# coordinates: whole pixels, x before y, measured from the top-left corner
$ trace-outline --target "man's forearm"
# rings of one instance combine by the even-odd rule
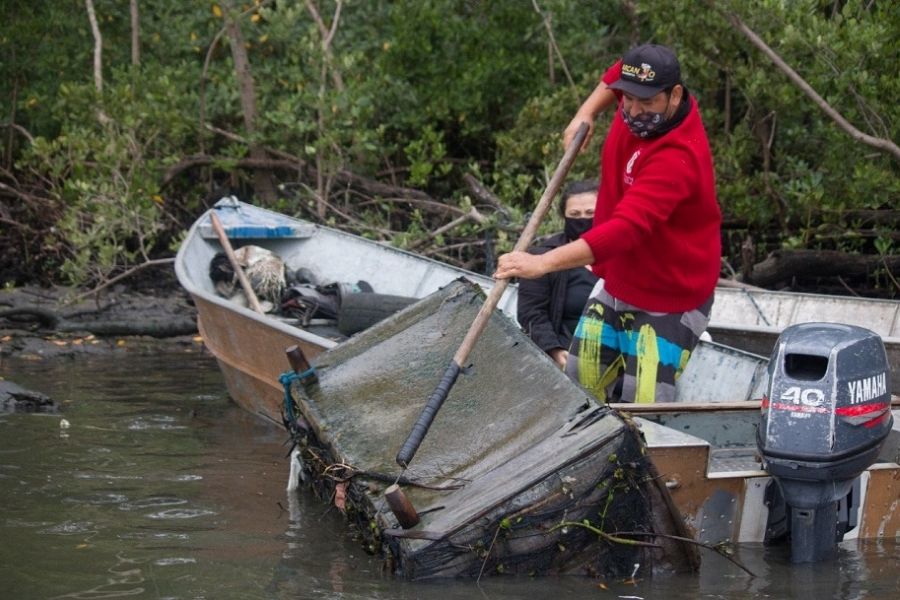
[[[578,239],[541,255],[543,266],[546,273],[560,271],[581,266],[590,265],[594,263],[595,259],[589,245],[583,239]]]

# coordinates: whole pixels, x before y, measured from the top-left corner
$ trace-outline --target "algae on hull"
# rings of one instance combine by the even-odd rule
[[[561,522],[586,520],[607,532],[636,531],[684,534],[660,495],[667,493],[651,480],[640,437],[616,412],[598,404],[566,375],[507,318],[496,313],[470,355],[471,367],[456,382],[404,477],[419,486],[404,485],[404,492],[422,516],[418,526],[400,531],[381,494],[400,472],[393,460],[424,404],[465,335],[484,299],[476,285],[461,279],[316,358],[317,382],[294,387],[294,398],[311,428],[306,463],[321,493],[330,494],[336,484],[333,476],[351,477],[347,491],[357,523],[391,561],[393,572],[414,579],[451,576],[477,576],[480,571],[530,574],[583,572],[612,577],[630,576],[636,562],[648,570],[656,567],[689,568],[697,561],[694,548],[665,541],[661,549],[610,543],[582,527],[560,527]]]

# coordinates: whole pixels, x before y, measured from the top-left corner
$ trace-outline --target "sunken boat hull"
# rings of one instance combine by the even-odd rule
[[[381,552],[393,572],[407,578],[471,577],[499,573],[533,574],[574,573],[620,577],[664,569],[684,570],[697,566],[696,548],[667,536],[685,535],[681,520],[658,481],[637,430],[619,414],[597,403],[560,371],[547,356],[527,340],[510,320],[495,313],[471,355],[472,366],[456,383],[409,468],[403,474],[393,460],[421,409],[483,301],[479,289],[460,280],[315,359],[315,378],[292,384],[293,397],[305,423],[298,434],[306,477],[326,500],[337,498],[373,551]],[[384,498],[384,489],[400,475],[401,488],[420,516],[419,524],[403,530]]]

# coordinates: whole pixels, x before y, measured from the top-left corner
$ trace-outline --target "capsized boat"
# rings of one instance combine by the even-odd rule
[[[234,247],[251,245],[270,251],[279,257],[287,271],[302,271],[309,277],[323,284],[354,284],[363,280],[379,295],[420,299],[463,276],[486,290],[492,287],[493,279],[389,246],[254,206],[230,197],[221,200],[194,223],[176,255],[175,270],[180,284],[191,296],[198,311],[198,328],[209,351],[214,355],[225,378],[230,395],[241,407],[280,422],[283,392],[278,377],[288,366],[284,353],[285,348],[296,345],[309,360],[347,338],[334,319],[313,318],[302,324],[297,319],[271,314],[260,314],[221,295],[210,275],[210,264],[222,249],[209,216],[214,211]],[[515,286],[509,286],[497,307],[509,315],[515,315]]]
[[[675,538],[686,533],[647,457],[641,439],[629,421],[596,401],[558,369],[545,353],[529,341],[513,321],[495,312],[470,357],[472,364],[457,381],[409,467],[401,472],[394,459],[413,425],[429,391],[433,389],[483,303],[483,293],[470,282],[462,278],[316,357],[314,370],[291,384],[288,414],[300,446],[303,471],[323,498],[332,499],[352,518],[371,549],[381,549],[393,572],[408,578],[471,577],[496,573],[529,574],[574,573],[621,578],[663,570],[696,568],[698,548]],[[397,480],[418,516],[418,522],[404,524],[384,497],[390,482]]]

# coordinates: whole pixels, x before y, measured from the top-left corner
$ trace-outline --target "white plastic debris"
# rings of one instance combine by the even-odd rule
[[[286,491],[296,491],[299,485],[299,481],[305,481],[305,475],[303,471],[303,461],[301,457],[299,448],[295,447],[291,452],[290,457],[290,471]]]

